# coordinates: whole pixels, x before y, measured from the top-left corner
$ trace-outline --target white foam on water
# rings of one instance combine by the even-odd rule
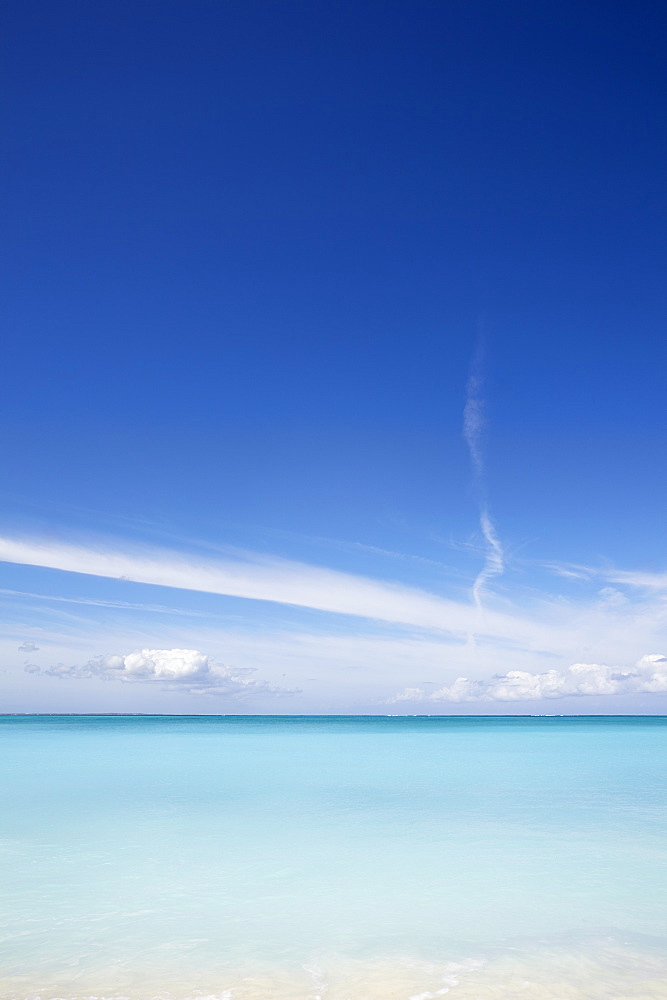
[[[185,976],[162,970],[99,970],[96,987],[87,972],[85,984],[80,979],[50,984],[0,980],[1,1000],[434,1000],[445,995],[454,1000],[667,1000],[667,951],[655,943],[627,942],[613,936],[576,944],[522,943],[488,957],[439,962],[408,955],[365,958],[326,955],[301,963],[287,963],[257,968],[222,968],[218,971],[204,970]]]
[[[311,1000],[323,1000],[324,997],[328,990],[328,984],[326,980],[323,976],[323,972],[318,965],[307,965],[303,964],[302,967],[312,978],[313,983],[316,993]]]
[[[460,973],[469,972],[481,967],[485,962],[473,960],[467,963],[459,963],[451,962],[447,963],[442,987],[434,991],[425,991],[409,998],[409,1000],[435,1000],[435,998],[449,993],[451,988],[460,985]]]

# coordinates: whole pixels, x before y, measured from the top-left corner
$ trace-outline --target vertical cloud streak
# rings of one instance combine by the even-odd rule
[[[479,508],[479,519],[480,527],[486,546],[485,562],[474,582],[472,590],[473,600],[478,608],[482,608],[482,597],[486,584],[491,578],[501,575],[504,570],[504,553],[490,514],[486,492],[486,474],[483,447],[483,436],[485,424],[485,410],[483,392],[483,366],[484,356],[483,345],[480,340],[474,355],[466,388],[466,400],[464,410],[463,435],[469,450],[474,480],[475,491]]]

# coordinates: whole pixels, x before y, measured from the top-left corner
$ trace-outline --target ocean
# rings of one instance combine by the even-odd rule
[[[429,1000],[446,995],[454,1000],[667,1000],[667,717],[269,717],[1,716],[0,721],[0,997],[4,1000],[158,1000]]]

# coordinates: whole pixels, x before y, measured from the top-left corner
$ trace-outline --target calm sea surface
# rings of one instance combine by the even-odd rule
[[[0,997],[16,999],[90,998],[246,1000],[425,1000],[450,994],[454,1000],[630,1000],[667,999],[667,718],[0,717]]]

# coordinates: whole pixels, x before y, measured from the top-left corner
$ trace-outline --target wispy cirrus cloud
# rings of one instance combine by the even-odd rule
[[[658,592],[662,591],[667,594],[667,573],[638,570],[626,570],[607,565],[599,566],[587,566],[569,563],[549,562],[543,564],[544,568],[563,578],[584,581],[602,580],[606,582],[620,584],[634,588]]]
[[[631,587],[663,592],[667,593],[667,573],[655,573],[639,571],[608,570],[603,575],[606,580]]]
[[[608,667],[604,664],[633,664],[646,649],[664,649],[667,636],[667,602],[662,591],[626,584],[611,585],[607,576],[590,574],[578,587],[556,583],[553,590],[513,587],[514,601],[507,599],[513,582],[508,576],[502,598],[489,589],[482,617],[463,589],[457,600],[398,583],[249,552],[211,556],[107,541],[76,545],[37,539],[0,539],[0,557],[14,562],[85,575],[86,599],[55,594],[48,618],[36,610],[35,644],[48,648],[51,664],[59,660],[66,666],[45,667],[50,676],[131,678],[127,673],[112,674],[110,665],[94,653],[99,650],[172,648],[211,651],[221,663],[233,662],[244,668],[256,667],[271,685],[293,684],[307,691],[307,707],[344,702],[358,692],[366,705],[379,704],[378,699],[397,698],[395,704],[448,699],[455,701],[510,701],[523,692],[527,701],[581,695],[586,678],[568,665],[591,663],[597,672],[593,692],[627,693],[650,695],[659,692],[659,675],[653,689],[610,674],[634,674],[634,669]],[[102,585],[97,599],[91,577],[116,579],[175,589],[161,599],[177,612],[185,590],[233,596],[276,605],[272,608],[234,606],[231,615],[216,602],[202,602],[199,616],[187,624],[179,612],[162,618],[163,605],[151,602],[109,601]],[[25,637],[31,607],[23,600],[15,625],[6,621],[0,629],[10,657]],[[325,611],[339,617],[304,616],[298,609]],[[155,674],[146,683],[155,690],[168,683]],[[171,679],[172,689],[186,690],[185,682]],[[72,600],[75,613],[60,613]],[[209,674],[206,690],[212,690],[215,674]],[[128,582],[128,598],[138,596]],[[107,606],[115,610],[111,619],[104,613]],[[40,606],[49,597],[39,593]],[[261,688],[242,688],[249,694]]]
[[[245,553],[235,558],[205,559],[185,556],[169,550],[143,549],[131,552],[100,546],[77,546],[48,541],[0,537],[0,560],[19,564],[46,567],[64,571],[167,587],[267,601],[446,632],[464,638],[480,629],[476,609],[466,602],[453,600],[401,584],[254,553]],[[528,619],[487,609],[484,625],[486,633],[514,642],[533,643],[542,641],[542,631]]]
[[[42,594],[29,591],[19,591],[0,587],[0,596],[12,598],[33,600],[92,607],[107,608],[122,611],[133,611],[175,615],[183,615],[189,617],[202,617],[202,612],[190,609],[186,610],[160,605],[114,600],[89,598],[78,596],[66,596],[50,594]],[[40,648],[26,643],[18,649],[29,651]],[[28,644],[31,648],[27,649]]]
[[[463,435],[468,446],[473,473],[473,480],[479,506],[479,523],[486,547],[484,564],[473,584],[472,593],[475,604],[480,609],[482,602],[482,595],[489,580],[503,573],[505,564],[504,552],[489,510],[486,486],[486,477],[483,446],[483,437],[486,420],[483,393],[483,345],[480,340],[473,360],[466,388],[466,400],[464,408]]]

